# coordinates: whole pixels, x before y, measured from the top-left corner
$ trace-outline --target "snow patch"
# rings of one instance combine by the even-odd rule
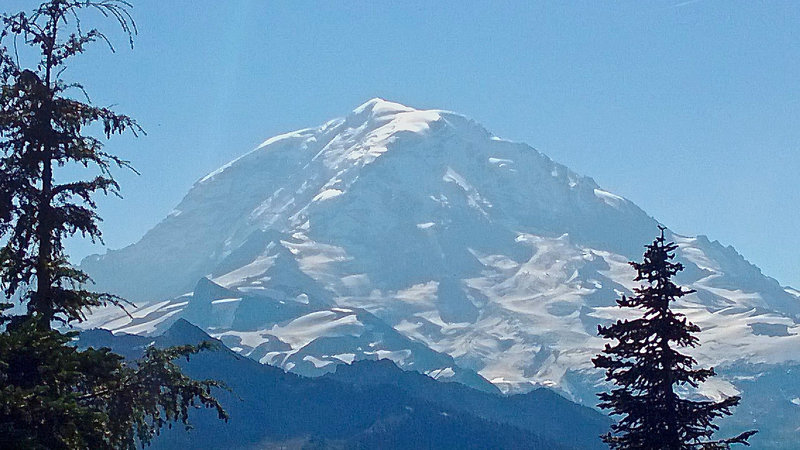
[[[594,189],[594,195],[603,200],[607,204],[615,208],[619,208],[626,202],[624,198],[604,190],[598,188]]]
[[[336,189],[326,189],[315,196],[312,201],[322,201],[330,199],[342,195],[343,191]]]
[[[336,363],[332,362],[334,361],[325,361],[310,355],[308,355],[303,357],[303,360],[306,361],[311,362],[317,369],[322,368]]]
[[[236,298],[225,298],[214,300],[211,302],[213,305],[229,303],[233,303],[241,301],[242,300],[241,296]]]

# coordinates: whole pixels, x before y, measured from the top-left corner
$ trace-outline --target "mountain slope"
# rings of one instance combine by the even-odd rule
[[[411,360],[429,374],[478,373],[506,392],[524,392],[539,386],[556,386],[575,398],[593,405],[598,377],[589,360],[602,345],[595,328],[619,316],[613,300],[635,287],[628,260],[641,258],[642,247],[656,235],[656,221],[634,204],[558,164],[531,147],[498,138],[468,118],[446,111],[415,109],[374,98],[342,119],[268,139],[261,146],[198,181],[174,211],[133,246],[85,259],[82,265],[103,288],[143,303],[133,320],[111,311],[98,311],[89,325],[144,334],[156,332],[181,316],[190,317],[236,350],[305,375],[332,372],[333,364],[382,355],[409,369]],[[743,390],[742,376],[756,366],[780,371],[800,361],[800,297],[751,265],[737,252],[703,236],[686,237],[668,233],[679,245],[678,257],[686,267],[678,281],[698,291],[675,306],[703,328],[702,345],[694,354],[702,364],[725,368],[726,379],[702,386],[704,396],[729,395]],[[800,386],[794,382],[774,405],[791,408]],[[456,361],[425,364],[424,347]],[[199,280],[206,279],[228,293],[212,299]],[[747,395],[739,416],[749,415]]]
[[[237,355],[220,344],[217,350],[203,352],[182,363],[187,373],[197,378],[213,378],[223,381],[233,390],[232,394],[217,392],[231,418],[228,423],[221,422],[207,410],[194,411],[189,418],[195,427],[187,433],[181,426],[164,430],[154,443],[153,448],[304,448],[500,448],[559,449],[578,448],[552,439],[553,433],[541,424],[531,422],[522,427],[511,426],[500,414],[473,414],[463,409],[452,408],[438,400],[447,396],[436,392],[454,385],[439,383],[420,375],[431,383],[426,390],[436,398],[425,399],[410,395],[405,386],[410,385],[403,372],[389,362],[367,362],[348,368],[353,380],[341,381],[325,378],[310,379],[287,373]],[[602,448],[599,441],[592,433],[606,425],[606,418],[588,409],[584,414],[572,414],[578,406],[558,397],[555,402],[544,396],[533,398],[506,398],[461,387],[460,392],[478,399],[478,404],[499,403],[497,410],[508,409],[513,402],[524,403],[527,408],[544,416],[567,417],[583,430],[569,440],[583,439],[591,444],[579,448]],[[103,330],[91,330],[81,333],[78,346],[107,346],[129,358],[138,357],[147,345],[165,346],[198,343],[212,338],[186,321],[178,320],[162,335],[151,338],[122,334],[115,335]],[[375,370],[396,381],[393,385],[361,382]],[[551,438],[537,434],[544,430]]]
[[[454,410],[535,432],[546,439],[582,449],[606,448],[598,437],[607,432],[612,421],[590,408],[571,403],[548,388],[539,388],[528,393],[503,397],[474,390],[457,383],[439,383],[429,377],[413,372],[403,372],[388,360],[355,362],[349,365],[339,365],[336,371],[324,377],[343,382],[364,385],[394,385],[414,397],[445,406]]]

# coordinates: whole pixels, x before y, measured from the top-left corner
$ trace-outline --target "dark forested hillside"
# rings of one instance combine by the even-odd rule
[[[233,391],[219,395],[231,417],[228,423],[221,422],[206,411],[197,410],[189,417],[195,427],[187,434],[181,429],[164,430],[154,443],[154,448],[247,448],[281,446],[292,448],[514,448],[544,449],[601,448],[598,436],[608,425],[607,418],[597,412],[577,405],[547,390],[538,390],[527,394],[508,397],[484,393],[456,383],[441,383],[415,372],[404,372],[388,361],[365,361],[342,367],[334,374],[320,378],[306,378],[239,356],[216,341],[219,348],[192,357],[184,366],[187,373],[196,377],[223,380]],[[176,322],[164,335],[154,338],[122,334],[114,335],[104,330],[92,330],[81,333],[79,347],[109,346],[127,357],[137,357],[148,344],[164,346],[212,340],[207,334],[184,320]]]

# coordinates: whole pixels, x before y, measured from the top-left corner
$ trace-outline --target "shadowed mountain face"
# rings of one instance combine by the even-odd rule
[[[200,353],[183,364],[186,372],[197,378],[222,379],[234,393],[217,392],[231,416],[229,423],[220,422],[211,411],[197,410],[190,415],[194,428],[188,433],[181,427],[164,430],[154,443],[154,448],[507,448],[546,449],[603,448],[597,435],[608,426],[608,418],[590,409],[579,406],[553,393],[542,390],[523,395],[508,397],[476,391],[456,383],[439,383],[421,374],[404,372],[389,361],[365,361],[341,368],[329,377],[310,379],[291,374],[237,355],[220,343],[218,350]],[[114,335],[104,330],[90,330],[82,333],[78,342],[81,347],[107,346],[129,358],[136,358],[148,344],[163,346],[198,343],[212,338],[186,321],[179,320],[162,335],[152,338],[122,334]],[[453,395],[461,396],[466,402],[459,405],[451,399]],[[567,423],[579,430],[567,429]]]
[[[657,234],[656,221],[628,200],[607,191],[528,146],[500,139],[469,119],[451,112],[415,109],[374,98],[341,119],[276,137],[198,181],[174,211],[133,246],[85,259],[82,265],[102,288],[128,297],[142,304],[131,319],[109,309],[95,313],[89,324],[142,335],[161,332],[179,317],[187,317],[239,353],[307,376],[333,372],[338,364],[367,359],[389,358],[404,368],[493,390],[486,380],[505,392],[525,392],[540,386],[553,386],[588,404],[594,404],[599,378],[589,362],[603,344],[596,336],[597,325],[616,319],[620,313],[613,301],[636,286],[628,260],[640,258],[644,246]],[[744,391],[743,377],[755,366],[779,371],[795,366],[800,358],[800,298],[746,261],[735,250],[703,237],[668,235],[679,244],[678,258],[686,267],[678,281],[697,292],[674,306],[702,328],[702,346],[693,353],[701,364],[725,369],[726,378],[701,387],[701,395],[716,397]],[[789,384],[773,406],[794,408],[792,400],[800,396],[800,381]],[[746,395],[737,415],[746,423],[754,413]]]
[[[389,360],[355,362],[350,365],[338,365],[336,372],[324,376],[333,380],[360,385],[397,387],[415,398],[443,405],[456,411],[474,415],[489,420],[536,432],[543,437],[562,444],[585,449],[606,447],[599,441],[599,436],[608,432],[611,420],[592,409],[568,401],[548,388],[539,388],[525,394],[512,395],[507,397],[478,391],[457,383],[440,383],[427,376],[414,372],[403,372]]]

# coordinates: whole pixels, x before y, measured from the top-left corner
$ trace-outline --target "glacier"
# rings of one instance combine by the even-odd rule
[[[527,144],[501,139],[467,117],[443,110],[421,110],[375,98],[340,119],[267,139],[263,144],[197,181],[172,213],[133,245],[86,258],[81,264],[101,289],[126,297],[140,305],[128,316],[112,307],[95,311],[84,326],[145,335],[159,334],[183,317],[243,355],[304,375],[321,375],[353,360],[389,358],[401,367],[489,391],[526,392],[543,385],[557,389],[574,399],[593,406],[601,377],[589,362],[604,344],[596,335],[597,327],[621,316],[614,300],[637,285],[627,261],[640,259],[644,245],[652,241],[659,222],[630,201],[559,164]],[[798,437],[800,384],[795,375],[800,364],[800,293],[767,276],[732,248],[703,236],[687,237],[668,231],[668,237],[679,244],[678,259],[686,268],[677,281],[697,291],[674,306],[702,328],[700,347],[691,351],[701,365],[713,365],[722,374],[696,393],[712,398],[742,393],[743,404],[725,424],[762,428],[759,446],[776,449]],[[765,410],[778,415],[779,421],[762,416]]]

